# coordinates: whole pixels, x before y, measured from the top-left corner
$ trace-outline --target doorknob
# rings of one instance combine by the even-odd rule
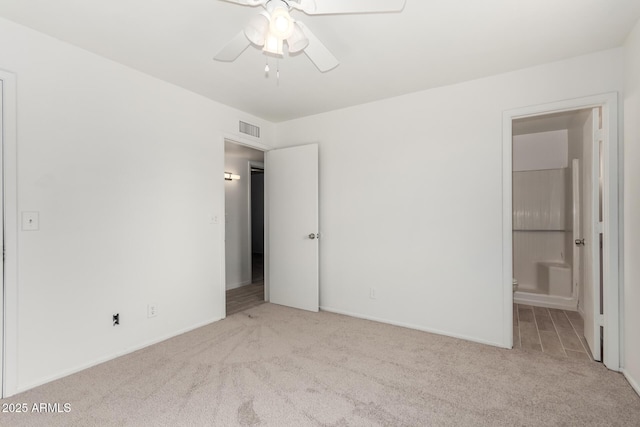
[[[310,233],[308,237],[312,240],[316,238],[316,234],[312,233]]]
[[[576,239],[575,241],[575,245],[578,246],[584,246],[585,244],[585,239],[583,238],[581,239]]]

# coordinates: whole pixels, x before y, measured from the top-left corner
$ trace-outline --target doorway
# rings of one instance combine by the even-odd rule
[[[251,271],[252,283],[260,282],[264,282],[264,221],[265,217],[264,212],[265,208],[264,199],[264,163],[256,162],[250,162],[250,188],[249,193],[250,197],[249,206],[250,247],[251,259]]]
[[[235,142],[225,141],[225,294],[225,307],[227,316],[252,308],[265,302],[264,267],[264,152]]]
[[[320,307],[319,280],[319,241],[321,234],[319,230],[319,167],[318,144],[308,144],[275,149],[252,141],[237,142],[235,137],[231,140],[224,139],[225,155],[239,149],[253,147],[259,153],[264,153],[264,233],[264,297],[261,302],[265,301],[294,308],[318,312]],[[222,310],[226,310],[226,283],[233,284],[225,270],[234,266],[229,258],[237,254],[227,234],[223,240],[222,294]],[[248,211],[245,207],[238,216],[226,215],[224,233],[234,232],[234,221],[241,221],[248,226],[248,219],[238,217]],[[248,256],[238,258],[246,262],[236,271],[248,271],[247,278],[251,277],[248,250]],[[225,187],[242,182],[242,176],[234,184],[234,171],[228,169],[230,181],[224,180]],[[245,159],[238,170],[246,169],[245,183],[250,173],[251,163]],[[223,204],[227,204],[227,191],[223,191]],[[240,200],[248,200],[248,194]]]
[[[602,336],[602,360],[609,369],[620,370],[619,313],[619,269],[618,265],[619,241],[618,169],[617,112],[617,94],[612,93],[507,111],[503,116],[503,267],[505,342],[513,345],[515,336],[514,321],[514,297],[513,286],[515,277],[514,258],[514,225],[519,225],[514,212],[514,200],[513,191],[516,184],[513,174],[514,160],[513,139],[518,120],[528,119],[531,123],[544,116],[560,115],[581,110],[601,113],[599,120],[593,120],[598,126],[585,123],[584,128],[593,132],[594,139],[590,145],[593,158],[583,157],[582,166],[586,162],[591,164],[596,178],[593,189],[594,199],[585,203],[594,207],[592,218],[585,215],[582,227],[593,254],[594,269],[582,267],[582,279],[578,273],[578,284],[584,284],[584,289],[574,289],[576,278],[572,277],[571,297],[583,303],[585,317],[584,333],[587,338],[592,334],[589,346],[593,347],[595,359],[600,352],[600,336]],[[590,270],[592,275],[591,285],[583,276]],[[602,236],[602,259],[600,262],[600,232]],[[598,200],[602,201],[601,218],[599,212]],[[569,264],[566,252],[562,264]],[[564,229],[565,237],[569,235]],[[590,256],[585,254],[584,259]]]
[[[601,360],[600,344],[591,354],[592,345],[583,337],[593,335],[593,331],[585,330],[584,325],[592,325],[593,308],[586,307],[592,288],[599,288],[602,282],[594,283],[592,271],[600,268],[600,255],[591,251],[601,249],[592,238],[592,206],[598,207],[599,187],[592,184],[599,181],[600,168],[593,168],[594,123],[600,126],[601,108],[588,108],[514,119],[512,123],[513,144],[512,148],[513,224],[514,330],[514,347],[551,354],[558,357]]]

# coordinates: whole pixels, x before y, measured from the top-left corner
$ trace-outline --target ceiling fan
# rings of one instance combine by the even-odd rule
[[[262,6],[263,10],[252,18],[245,28],[241,31],[224,47],[215,55],[214,60],[229,62],[233,61],[248,47],[252,44],[261,48],[265,54],[281,57],[284,55],[284,43],[286,42],[288,54],[303,52],[315,65],[323,73],[336,67],[339,63],[335,57],[303,23],[292,18],[290,12],[295,9],[310,15],[347,14],[386,12],[394,12],[402,10],[407,0],[222,0],[229,2],[251,7]]]

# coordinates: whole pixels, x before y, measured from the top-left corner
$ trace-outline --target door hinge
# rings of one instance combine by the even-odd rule
[[[594,132],[594,136],[597,142],[598,141],[602,141],[603,139],[603,130],[601,129],[599,129]]]
[[[601,327],[604,327],[604,315],[602,314],[600,314],[596,316],[597,325]]]

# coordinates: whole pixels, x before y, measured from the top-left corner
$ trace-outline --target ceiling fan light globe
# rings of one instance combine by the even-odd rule
[[[269,19],[266,14],[260,13],[252,18],[244,30],[245,35],[249,41],[258,46],[263,46],[265,42],[266,35],[268,31],[269,27]]]
[[[274,19],[274,23],[276,28],[278,32],[283,33],[287,31],[289,27],[289,21],[283,16],[279,16]]]
[[[283,40],[272,33],[270,31],[265,38],[265,42],[263,47],[263,51],[270,54],[282,56],[283,54]]]
[[[299,52],[303,50],[307,47],[309,43],[309,39],[305,35],[301,28],[300,28],[298,24],[294,24],[294,30],[291,35],[287,40],[288,49],[289,53],[295,53]]]
[[[270,24],[269,28],[272,33],[278,37],[282,39],[286,39],[291,36],[294,30],[294,25],[295,21],[291,17],[286,9],[282,7],[278,7],[273,10],[270,19]]]

